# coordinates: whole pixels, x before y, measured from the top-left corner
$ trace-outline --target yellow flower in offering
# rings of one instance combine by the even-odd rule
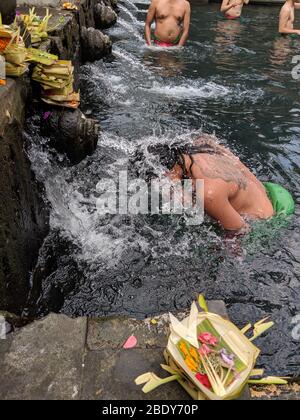
[[[186,345],[182,340],[179,345],[179,347],[182,352],[186,357],[187,355],[188,357],[189,353],[188,349]]]
[[[199,370],[198,369],[199,365],[189,356],[188,355],[185,359],[185,362],[188,367],[193,371],[195,372]]]
[[[196,362],[199,362],[199,355],[194,347],[190,348],[190,354],[192,357]]]

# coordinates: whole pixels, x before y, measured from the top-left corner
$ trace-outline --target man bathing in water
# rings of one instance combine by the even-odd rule
[[[188,39],[189,34],[191,10],[189,2],[185,0],[152,0],[147,16],[145,28],[145,35],[146,41],[149,46],[152,45],[152,40],[155,45],[163,47],[172,47],[176,46],[183,47]],[[156,26],[154,34],[151,33],[151,26],[154,20]]]
[[[279,33],[284,34],[293,34],[300,35],[300,30],[298,30],[294,29],[295,11],[295,9],[300,9],[300,3],[298,3],[293,0],[287,0],[281,10],[279,20]]]
[[[181,181],[186,178],[195,180],[198,179],[204,180],[204,204],[205,212],[216,220],[227,230],[237,231],[249,226],[243,217],[249,217],[259,219],[270,219],[274,214],[273,205],[269,199],[264,186],[238,158],[226,148],[218,144],[212,136],[204,135],[191,145],[172,147],[166,146],[164,155],[160,150],[160,157],[163,165],[167,167],[170,171],[168,175],[172,181]]]
[[[241,17],[242,12],[244,4],[249,4],[249,0],[223,0],[222,4],[221,5],[221,12],[224,13],[227,19],[237,19]]]

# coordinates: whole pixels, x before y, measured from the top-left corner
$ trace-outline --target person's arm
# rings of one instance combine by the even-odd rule
[[[291,34],[295,33],[296,34],[300,34],[300,30],[296,30],[294,29],[288,28],[288,24],[290,16],[290,12],[288,10],[284,9],[282,9],[280,13],[279,22],[279,33],[284,34]]]
[[[228,196],[226,190],[223,185],[211,187],[207,186],[207,182],[205,182],[204,193],[204,206],[206,213],[216,220],[227,230],[234,231],[238,231],[241,229],[246,227],[246,223],[240,215],[232,206],[229,201]]]
[[[295,9],[299,10],[300,8],[300,3],[298,2],[296,3],[294,3]]]
[[[151,26],[155,18],[156,12],[156,8],[157,0],[152,0],[151,4],[149,8],[146,20],[145,27],[145,37],[146,41],[149,46],[151,45]]]
[[[238,6],[242,4],[242,1],[237,1],[230,4],[230,0],[223,0],[222,4],[221,5],[221,12],[224,13],[228,12],[228,11],[234,7]]]
[[[179,43],[179,47],[183,47],[187,41],[189,36],[190,25],[191,15],[191,9],[190,4],[191,3],[187,2],[186,10],[185,12],[183,24],[183,30],[181,38]]]

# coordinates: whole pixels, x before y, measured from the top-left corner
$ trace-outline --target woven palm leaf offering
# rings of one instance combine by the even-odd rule
[[[12,37],[14,33],[14,31],[11,27],[7,25],[3,25],[2,21],[2,17],[0,13],[0,53],[4,53],[3,52],[10,42]]]
[[[57,60],[51,65],[38,64],[33,71],[32,79],[40,83],[42,90],[42,100],[47,104],[75,109],[80,105],[80,97],[79,93],[75,93],[73,85],[74,79],[73,72],[75,71],[71,61]]]
[[[58,56],[45,52],[45,51],[34,48],[28,48],[26,52],[26,61],[28,61],[32,63],[36,63],[49,66],[53,65],[58,60]]]
[[[20,35],[20,27],[13,35],[10,40],[10,41],[3,52],[5,58],[8,63],[20,66],[25,64],[26,57],[27,53],[24,43]]]
[[[231,400],[239,397],[248,383],[259,384],[287,384],[286,379],[271,377],[263,379],[250,379],[263,375],[264,371],[255,369],[256,361],[261,351],[251,342],[273,326],[274,322],[267,322],[267,318],[254,325],[252,338],[247,338],[245,334],[252,329],[251,323],[241,331],[234,324],[218,315],[208,311],[204,298],[200,296],[198,305],[194,302],[191,308],[190,315],[181,322],[170,313],[170,327],[171,333],[169,337],[167,348],[164,353],[167,365],[162,365],[163,369],[169,372],[172,376],[162,379],[152,373],[146,373],[136,379],[136,385],[144,384],[143,392],[148,393],[159,386],[176,379],[180,384],[190,395],[194,400]]]
[[[11,77],[20,77],[26,73],[28,69],[28,66],[25,64],[17,65],[6,62],[6,76]]]
[[[46,9],[46,15],[42,18],[38,16],[35,12],[35,7],[29,9],[29,14],[23,15],[20,16],[24,23],[27,29],[31,36],[31,41],[33,45],[42,41],[42,39],[48,38],[48,31],[50,30],[49,25],[49,21],[52,16],[49,12],[49,9]]]

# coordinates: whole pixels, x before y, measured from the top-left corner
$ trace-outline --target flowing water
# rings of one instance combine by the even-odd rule
[[[32,164],[38,178],[44,182],[51,209],[51,232],[45,243],[35,275],[42,281],[31,302],[31,309],[38,317],[52,310],[75,316],[121,314],[142,317],[163,312],[186,309],[199,291],[209,299],[225,299],[232,320],[242,326],[270,315],[277,326],[257,343],[263,348],[261,363],[272,374],[300,374],[298,315],[300,311],[299,190],[300,178],[299,163],[300,109],[299,82],[291,77],[292,58],[299,51],[300,40],[277,36],[278,8],[247,7],[242,21],[228,21],[219,16],[217,5],[201,6],[192,1],[192,21],[190,41],[184,50],[167,50],[146,47],[143,38],[143,24],[149,2],[145,0],[126,0],[121,2],[119,23],[108,32],[114,42],[112,59],[86,65],[82,68],[81,87],[83,112],[101,121],[102,133],[96,153],[75,167],[65,165],[64,158],[50,151],[46,146],[48,140],[39,137],[34,118],[29,123],[29,137],[35,138],[29,150]],[[291,191],[297,200],[296,216],[283,223],[277,221],[257,223],[250,236],[243,240],[227,236],[208,219],[202,226],[187,226],[179,217],[136,215],[100,216],[96,210],[97,184],[103,178],[117,179],[119,171],[128,169],[130,178],[150,169],[158,172],[162,169],[153,157],[145,153],[145,145],[170,142],[175,139],[185,141],[201,131],[214,134],[227,144],[261,179],[280,183]],[[143,151],[144,159],[138,163],[133,160],[136,150]]]

